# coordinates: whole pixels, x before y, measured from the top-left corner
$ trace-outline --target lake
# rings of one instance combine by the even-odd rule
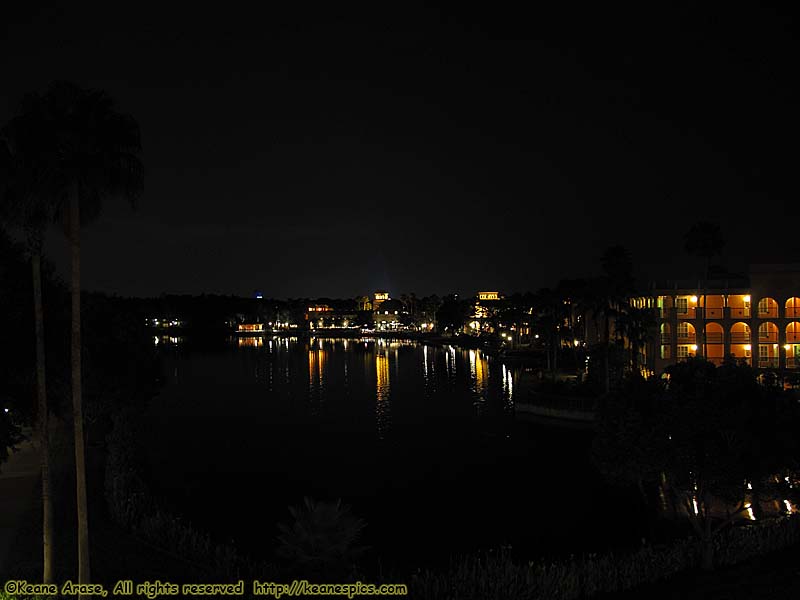
[[[509,545],[518,557],[556,556],[638,544],[643,534],[635,495],[605,485],[590,462],[591,432],[529,423],[515,416],[514,406],[528,395],[523,372],[477,350],[382,339],[235,338],[217,347],[194,348],[166,338],[159,346],[166,384],[149,409],[149,476],[157,493],[198,528],[255,556],[269,557],[274,547],[278,521],[289,521],[288,506],[301,503],[304,495],[320,500],[340,499],[368,523],[363,540],[386,565],[407,567],[441,564],[457,554]]]

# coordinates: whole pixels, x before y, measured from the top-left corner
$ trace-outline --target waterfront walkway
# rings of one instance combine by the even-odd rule
[[[30,512],[36,504],[36,496],[40,475],[40,454],[38,445],[31,441],[27,440],[20,444],[17,451],[12,452],[7,462],[0,465],[0,580],[4,579],[5,574],[13,557],[13,545],[20,527],[29,520]]]

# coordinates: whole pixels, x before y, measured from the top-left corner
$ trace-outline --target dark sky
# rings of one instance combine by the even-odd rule
[[[643,278],[697,275],[698,266],[684,255],[682,235],[698,219],[718,221],[728,241],[724,262],[734,270],[752,262],[800,262],[800,237],[797,232],[798,34],[795,15],[751,5],[747,12],[678,9],[661,2],[637,12],[588,11],[572,2],[562,12],[498,9],[485,2],[475,12],[411,9],[404,3],[388,3],[378,12],[323,10],[302,2],[294,12],[264,2],[249,9],[216,3],[204,12],[199,3],[172,9],[167,3],[150,13],[137,4],[12,8],[0,28],[0,123],[9,119],[25,91],[41,91],[55,78],[104,89],[141,124],[147,189],[137,212],[111,201],[102,217],[83,232],[84,286],[125,295],[214,292],[250,295],[256,288],[273,297],[352,296],[385,287],[394,294],[534,290],[560,278],[595,274],[602,249],[616,243],[628,247]],[[65,243],[53,234],[46,249],[66,275]]]

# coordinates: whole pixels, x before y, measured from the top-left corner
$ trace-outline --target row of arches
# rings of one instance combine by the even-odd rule
[[[764,297],[759,299],[757,307],[757,315],[760,317],[774,318],[778,317],[779,311],[778,312],[779,304],[774,298],[768,297]],[[789,297],[784,303],[784,317],[791,318],[800,317],[800,297]]]
[[[682,315],[694,317],[695,313],[695,308],[704,309],[706,318],[722,318],[724,309],[729,307],[732,316],[749,317],[751,312],[751,296],[747,294],[730,294],[724,295],[710,294],[705,296],[697,295],[659,296],[656,304],[664,311],[674,308]],[[755,312],[756,316],[763,318],[778,318],[779,316],[789,318],[800,318],[800,297],[793,296],[780,303],[774,297],[763,297],[758,299]],[[778,310],[781,305],[783,306],[783,314]]]
[[[731,324],[728,334],[730,343],[753,343],[750,326],[742,321]],[[758,341],[762,343],[777,343],[779,339],[779,328],[774,322],[763,322],[758,329]],[[705,341],[709,344],[722,344],[725,340],[724,329],[720,323],[710,322],[705,324]],[[697,339],[696,329],[691,322],[680,322],[676,329],[678,343],[695,343]],[[800,343],[800,322],[792,321],[785,326],[785,343]],[[672,343],[672,329],[670,323],[663,323],[660,330],[662,343]]]

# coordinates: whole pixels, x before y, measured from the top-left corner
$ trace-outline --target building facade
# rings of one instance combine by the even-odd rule
[[[758,369],[792,370],[800,368],[800,264],[786,265],[753,265],[748,278],[701,281],[676,281],[653,285],[649,294],[632,299],[632,304],[640,308],[653,308],[656,314],[657,332],[653,350],[650,354],[654,359],[653,369],[659,373],[667,366],[694,356],[703,357],[717,365],[727,358],[743,361]]]

